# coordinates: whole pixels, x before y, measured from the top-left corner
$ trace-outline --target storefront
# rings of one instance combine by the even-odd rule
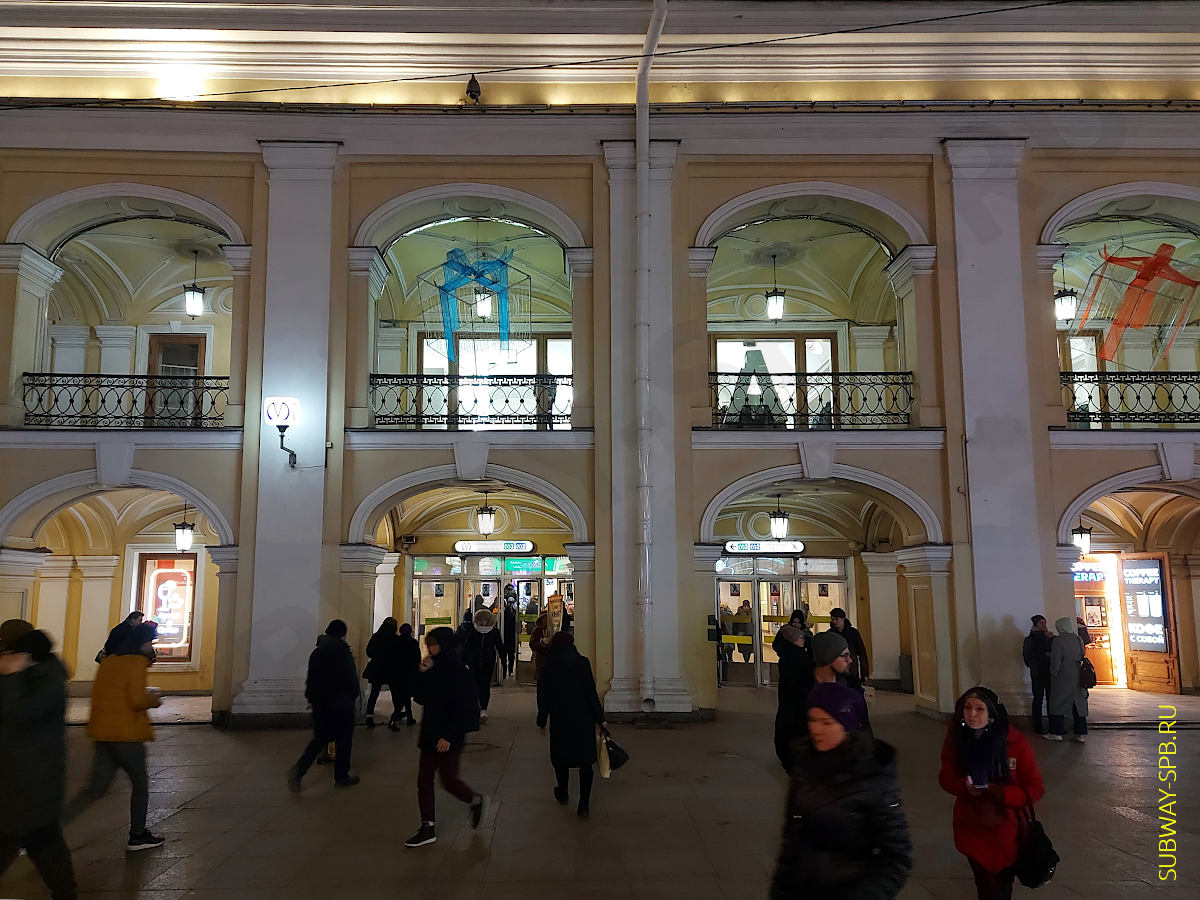
[[[1179,665],[1169,563],[1166,555],[1157,553],[1095,553],[1083,557],[1073,567],[1073,578],[1078,614],[1087,630],[1086,655],[1096,669],[1098,683],[1139,690],[1172,693],[1180,692]]]
[[[771,646],[775,636],[797,607],[806,611],[810,627],[816,632],[829,628],[829,611],[840,606],[854,619],[856,614],[851,568],[843,558],[802,558],[803,543],[786,541],[770,542],[730,541],[726,545],[726,555],[716,561],[717,582],[716,613],[721,635],[718,653],[719,683],[765,685],[777,682],[776,666],[778,659]],[[751,555],[758,551],[772,552],[780,555]]]

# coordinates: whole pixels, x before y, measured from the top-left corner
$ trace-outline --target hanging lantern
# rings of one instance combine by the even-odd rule
[[[198,250],[194,250],[194,275],[192,284],[185,286],[183,293],[185,312],[189,317],[194,318],[204,314],[204,290],[197,285],[198,271]]]
[[[1078,300],[1078,293],[1073,289],[1064,287],[1054,293],[1054,308],[1056,321],[1073,321],[1076,316]]]
[[[490,536],[493,532],[495,528],[495,516],[496,510],[488,505],[487,500],[488,496],[488,492],[484,492],[485,495],[484,504],[480,507],[476,509],[476,525],[478,533],[485,537]]]
[[[481,287],[476,287],[474,291],[474,303],[475,315],[480,319],[489,319],[492,313],[492,301],[493,296],[491,292]]]
[[[1073,529],[1071,533],[1073,543],[1079,550],[1081,555],[1089,555],[1091,548],[1091,537],[1092,529],[1084,526],[1081,518],[1079,526]]]
[[[187,522],[186,502],[185,500],[183,517],[184,521],[174,524],[175,536],[175,545],[177,552],[184,553],[190,551],[193,545],[194,531],[194,524]]]
[[[778,287],[776,273],[776,254],[771,254],[773,279],[773,287],[765,293],[767,318],[772,321],[781,321],[784,314],[784,304],[785,292]]]
[[[770,523],[770,530],[772,539],[779,540],[785,539],[788,535],[789,531],[789,514],[781,509],[780,503],[781,495],[777,495],[777,508],[769,513]]]

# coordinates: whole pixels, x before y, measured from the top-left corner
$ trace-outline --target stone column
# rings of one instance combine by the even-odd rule
[[[717,581],[716,564],[723,554],[723,545],[693,544],[693,570],[691,588],[694,604],[684,624],[688,632],[697,632],[688,646],[707,647],[698,663],[695,692],[695,706],[700,709],[716,709],[718,684],[717,672],[719,644],[708,642],[708,616],[717,613]],[[701,626],[704,630],[703,639],[698,633]]]
[[[957,698],[953,675],[954,654],[958,652],[951,623],[950,580],[952,548],[946,545],[925,545],[896,551],[897,561],[905,567],[905,587],[909,601],[913,647],[914,689],[918,706],[943,713],[952,711]]]
[[[237,642],[235,642],[239,549],[236,544],[204,547],[218,570],[218,601],[214,656],[213,691],[212,707],[214,723],[223,727],[229,724],[233,703]]]
[[[881,553],[864,552],[860,554],[868,575],[868,590],[870,610],[871,672],[872,680],[882,682],[898,682],[900,678],[900,639],[897,567],[898,561],[895,552]]]
[[[1039,298],[1042,302],[1039,317],[1046,321],[1046,327],[1038,331],[1039,344],[1035,346],[1034,358],[1040,362],[1042,389],[1045,396],[1047,424],[1052,427],[1065,427],[1067,423],[1067,408],[1064,404],[1058,343],[1058,323],[1055,319],[1053,299],[1057,287],[1055,281],[1055,269],[1062,259],[1068,245],[1057,244],[1040,244],[1036,246],[1037,284]]]
[[[379,568],[389,554],[381,547],[369,544],[342,544],[341,549],[340,576],[341,586],[339,607],[336,615],[347,623],[348,629],[347,641],[352,649],[360,672],[366,663],[365,647],[373,632],[373,617],[375,606],[375,591]]]
[[[1147,329],[1135,329],[1131,328],[1126,330],[1121,340],[1121,356],[1125,369],[1135,372],[1149,372],[1153,370],[1157,346],[1157,337],[1154,331]]]
[[[591,428],[594,423],[594,367],[593,362],[594,346],[592,321],[594,312],[593,305],[593,286],[594,254],[593,248],[568,248],[564,251],[571,285],[572,307],[572,375],[573,401],[571,413],[572,428]]]
[[[686,377],[691,385],[690,396],[690,422],[693,427],[711,428],[714,421],[715,400],[708,382],[710,356],[707,325],[707,278],[716,253],[716,247],[690,247],[688,254],[689,294],[691,313],[691,349],[688,360],[679,362],[686,368]]]
[[[86,370],[86,348],[91,335],[91,327],[84,325],[54,325],[49,327],[52,357],[52,371],[57,374],[83,374]]]
[[[591,659],[594,665],[597,651],[596,640],[597,631],[595,593],[595,543],[565,543],[564,549],[571,561],[573,569],[575,611],[573,621],[576,645],[580,652]]]
[[[33,624],[51,637],[57,652],[62,653],[65,646],[68,627],[68,615],[70,580],[75,560],[70,556],[47,556],[37,573],[37,614]]]
[[[408,331],[407,327],[379,327],[375,334],[375,344],[376,360],[374,374],[405,374],[409,372],[408,355]]]
[[[1168,352],[1168,370],[1174,372],[1196,372],[1198,368],[1197,355],[1197,347],[1200,342],[1200,326],[1186,326],[1178,330]]]
[[[384,290],[389,269],[378,249],[373,247],[348,247],[347,333],[346,428],[370,428],[375,422],[370,400],[370,380],[373,362],[376,358],[376,337],[378,326],[377,300]]]
[[[945,147],[952,172],[958,296],[962,355],[968,495],[972,542],[976,622],[982,680],[1003,695],[1023,686],[1024,666],[1012,647],[1028,629],[1021,626],[1045,606],[1051,560],[1044,544],[1043,516],[1038,502],[1048,503],[1048,487],[1038,484],[1038,473],[1049,465],[1046,432],[1035,437],[1031,429],[1035,407],[1031,386],[1019,208],[1019,174],[1025,151],[1025,140],[948,140]]]
[[[112,626],[116,624],[111,612],[113,589],[113,579],[119,560],[117,556],[76,556],[75,562],[82,576],[82,586],[79,619],[77,655],[74,664],[74,681],[93,681],[97,665],[94,658],[103,645]],[[127,611],[122,603],[122,618]]]
[[[133,375],[133,363],[137,329],[133,326],[95,326],[94,330],[100,345],[100,375]]]
[[[938,319],[933,281],[933,274],[936,258],[936,247],[932,245],[907,245],[885,269],[899,302],[897,337],[900,370],[914,373],[916,396],[914,406],[914,423],[924,427],[943,427],[945,421],[941,398],[942,394],[936,326]]]
[[[38,571],[44,564],[51,554],[43,551],[21,550],[0,546],[0,621],[16,618],[31,620],[35,580]]]
[[[43,372],[49,370],[47,328],[49,296],[54,286],[62,276],[62,269],[25,244],[0,244],[0,426],[18,427],[23,424],[24,414],[22,376],[24,372]]]
[[[854,355],[853,372],[886,372],[885,346],[893,330],[891,325],[868,325],[866,326],[851,326],[849,330],[850,344]]]
[[[402,554],[394,552],[387,552],[377,567],[374,591],[374,600],[372,620],[372,630],[377,629],[384,619],[388,617],[394,617],[394,599],[396,575],[396,570],[402,559]],[[402,618],[397,618],[397,622],[404,622]]]
[[[286,444],[298,454],[298,466],[290,469],[275,428],[260,420],[257,499],[257,523],[253,569],[253,602],[249,675],[233,703],[234,716],[304,715],[306,706],[302,692],[307,660],[320,629],[325,489],[325,443],[327,439],[333,183],[338,147],[337,143],[263,142],[263,155],[269,174],[262,396],[291,396],[300,399],[299,423],[287,431]]]
[[[252,247],[248,245],[222,245],[221,250],[231,268],[233,281],[229,360],[229,391],[223,419],[224,427],[243,427],[245,420],[246,366],[247,368]]]

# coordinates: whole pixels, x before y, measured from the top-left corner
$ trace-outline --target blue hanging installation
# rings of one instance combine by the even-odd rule
[[[456,248],[448,251],[443,267],[442,284],[438,286],[443,333],[446,342],[448,359],[454,362],[455,354],[453,336],[460,326],[456,290],[468,284],[475,283],[495,293],[498,312],[499,339],[502,347],[507,350],[510,334],[509,299],[509,264],[514,252],[508,248],[498,258],[483,258],[472,263],[464,250]]]

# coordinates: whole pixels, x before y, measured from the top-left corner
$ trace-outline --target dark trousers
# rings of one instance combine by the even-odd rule
[[[366,706],[366,715],[369,716],[373,715],[377,701],[384,683],[371,682],[371,687]]]
[[[397,691],[394,685],[387,685],[393,701],[393,712],[388,722],[396,722],[405,711],[411,718],[411,698]],[[378,698],[384,683],[371,682],[371,686],[366,707],[366,715],[369,717],[373,715]]]
[[[1005,869],[998,873],[991,873],[973,859],[967,858],[973,873],[977,891],[978,900],[1010,900],[1013,891],[1014,873],[1012,868]]]
[[[69,824],[93,803],[105,795],[118,769],[123,770],[131,780],[132,790],[130,800],[130,835],[139,835],[145,832],[148,803],[148,780],[145,745],[140,742],[95,742],[94,747],[93,765],[90,783],[71,800],[64,813],[63,825]]]
[[[435,820],[435,805],[434,782],[435,773],[439,773],[442,787],[453,796],[466,803],[472,803],[476,793],[459,778],[461,751],[451,751],[443,753],[422,751],[419,758],[418,783],[418,803],[422,822],[432,824]]]
[[[70,853],[63,836],[62,827],[59,823],[53,823],[24,835],[16,836],[0,835],[0,877],[4,874],[18,855],[20,848],[24,848],[33,864],[51,893],[52,900],[73,900],[77,897],[76,885]]]
[[[506,644],[502,646],[501,657],[501,672],[504,677],[510,677],[514,674],[517,654],[516,646]]]
[[[337,707],[332,709],[314,708],[313,715],[313,737],[296,763],[298,777],[303,777],[318,756],[332,740],[335,744],[334,773],[335,781],[343,781],[349,777],[354,721],[354,707]]]
[[[1050,686],[1050,678],[1049,673],[1041,673],[1031,669],[1032,695],[1032,717],[1035,733],[1044,733],[1043,712],[1047,705]]]
[[[1087,735],[1087,726],[1086,717],[1079,715],[1077,706],[1073,703],[1072,708],[1073,728],[1076,735]],[[1061,735],[1066,735],[1065,715],[1049,715],[1049,725],[1051,733]]]
[[[392,722],[399,721],[402,716],[406,716],[408,720],[413,721],[412,699],[410,694],[393,688],[391,691],[394,710],[391,719]]]
[[[579,768],[579,779],[580,785],[579,804],[586,807],[589,803],[594,777],[593,769],[591,765]],[[555,766],[554,769],[556,777],[557,785],[562,791],[568,791],[570,767]]]
[[[475,670],[472,673],[477,690],[477,694],[481,711],[486,711],[490,702],[491,684],[494,666],[494,661],[492,666]]]

